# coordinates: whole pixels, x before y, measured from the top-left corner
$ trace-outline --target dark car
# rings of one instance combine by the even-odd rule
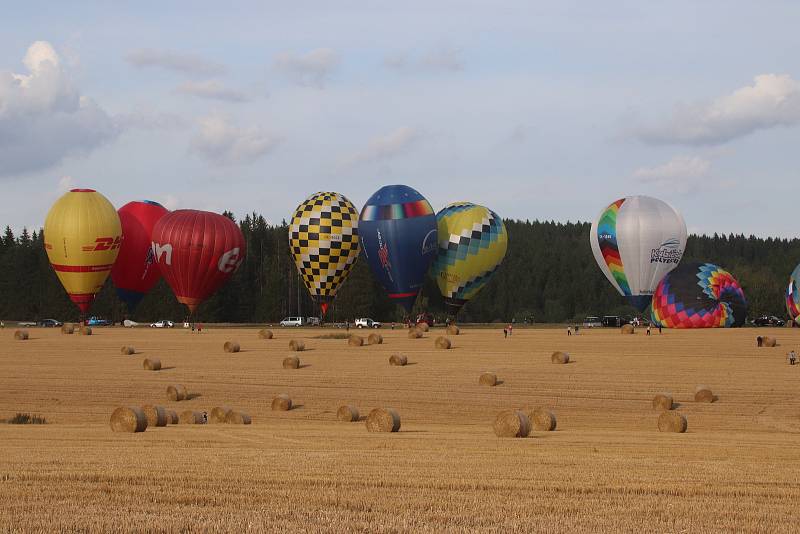
[[[753,324],[757,326],[772,326],[781,327],[785,326],[785,321],[781,319],[774,316],[768,316],[764,315],[753,320]]]
[[[63,325],[63,323],[57,320],[53,319],[44,319],[39,322],[39,326],[44,327],[59,327]]]

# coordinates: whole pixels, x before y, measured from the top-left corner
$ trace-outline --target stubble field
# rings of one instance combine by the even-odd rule
[[[336,329],[274,329],[275,339],[259,340],[255,329],[211,329],[198,334],[183,330],[96,328],[93,336],[63,335],[56,329],[30,329],[31,339],[18,342],[9,328],[0,332],[0,420],[24,411],[46,416],[48,425],[0,425],[0,531],[404,531],[741,531],[796,532],[800,511],[800,367],[786,364],[786,351],[800,348],[800,329],[669,331],[623,336],[616,330],[582,330],[579,336],[566,337],[565,330],[518,329],[506,340],[500,330],[463,329],[450,351],[434,349],[438,328],[418,340],[407,339],[405,330],[381,330],[385,344],[350,349],[344,339],[315,339]],[[253,425],[176,425],[134,434],[112,433],[107,422],[115,406],[155,403],[177,411],[227,405],[251,414]],[[491,428],[500,409],[549,406],[558,416],[557,432],[534,432],[528,439],[499,439]],[[363,416],[377,406],[394,407],[403,419],[399,434],[368,434],[363,423],[338,423],[335,410],[342,402],[356,405]],[[659,434],[650,401],[660,391],[671,391],[688,421],[687,434]],[[281,369],[291,338],[304,339],[300,370]],[[182,402],[166,401],[166,386],[184,383],[196,397]],[[719,399],[712,404],[695,403],[692,395],[697,384],[709,384]],[[279,393],[289,393],[297,407],[289,412],[272,412],[269,403]],[[477,384],[482,371],[495,371],[502,382],[494,388]],[[754,336],[766,334],[778,338],[779,347],[757,349]],[[549,363],[553,350],[569,351],[573,361],[565,366]],[[156,372],[141,369],[145,357],[159,357],[166,369]],[[392,368],[387,361],[395,351],[409,356],[409,366]],[[221,349],[226,340],[238,340],[243,352],[228,355]],[[134,345],[136,355],[120,355],[121,345]]]

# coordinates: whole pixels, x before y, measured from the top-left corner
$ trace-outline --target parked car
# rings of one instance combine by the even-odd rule
[[[307,319],[307,323],[305,323],[309,326],[320,326],[321,324],[321,318],[317,317],[308,317]]]
[[[620,327],[625,324],[631,324],[631,317],[609,316],[604,316],[602,319],[602,326],[607,327]]]
[[[95,316],[91,316],[86,322],[87,326],[109,326],[112,324],[110,321]]]
[[[591,328],[602,327],[603,324],[599,317],[594,316],[590,316],[585,318],[583,325],[583,327],[587,328]]]
[[[370,318],[356,318],[354,325],[358,328],[382,328],[382,323],[375,321]]]
[[[298,327],[303,326],[304,322],[305,322],[303,317],[286,317],[279,322],[281,327]]]
[[[768,316],[764,315],[753,320],[753,324],[757,326],[774,326],[781,327],[785,326],[785,321],[775,316]]]
[[[59,327],[63,325],[63,323],[57,320],[53,319],[44,319],[39,322],[39,326],[44,327]]]
[[[18,321],[17,326],[22,327],[33,327],[37,326],[37,323],[36,322],[24,321],[23,322],[19,322]]]
[[[173,328],[175,324],[171,321],[167,320],[161,320],[150,324],[151,329],[152,328]]]

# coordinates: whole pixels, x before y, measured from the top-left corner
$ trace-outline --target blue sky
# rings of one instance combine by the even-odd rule
[[[610,201],[629,194],[648,194],[670,202],[683,213],[690,231],[796,236],[789,214],[795,213],[800,155],[796,149],[800,119],[800,34],[793,28],[800,17],[800,5],[789,2],[556,2],[406,2],[336,2],[181,3],[139,2],[122,9],[101,3],[27,3],[11,8],[0,42],[0,224],[41,227],[50,204],[69,186],[95,187],[117,205],[147,197],[173,208],[228,209],[239,215],[256,210],[277,223],[315,190],[337,190],[360,206],[380,185],[405,182],[423,193],[437,210],[452,201],[467,200],[487,205],[504,217],[525,219],[590,220]]]

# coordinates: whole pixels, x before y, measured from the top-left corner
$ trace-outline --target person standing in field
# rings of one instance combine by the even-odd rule
[[[572,335],[572,329],[571,325],[568,325],[567,330],[567,335],[570,336]]]
[[[790,365],[795,365],[796,359],[796,354],[794,350],[793,350],[789,352],[788,356],[788,360]]]
[[[513,325],[511,324],[509,324],[507,328],[508,328],[508,336],[511,336],[513,333]]]
[[[651,335],[651,327],[652,326],[648,325],[646,331],[646,335],[649,336]]]

